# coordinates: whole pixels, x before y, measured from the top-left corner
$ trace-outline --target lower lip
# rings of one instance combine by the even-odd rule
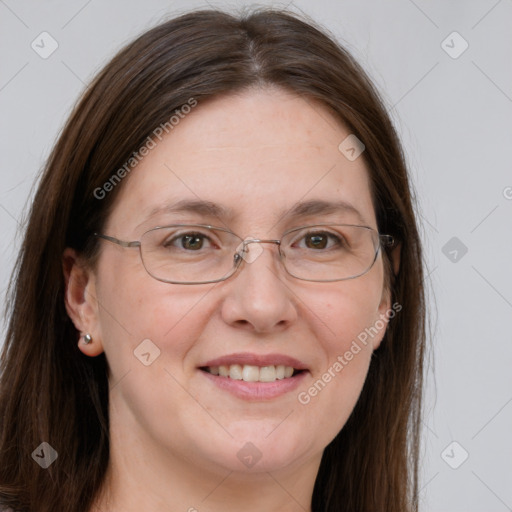
[[[227,391],[239,398],[249,400],[260,401],[269,400],[280,396],[290,392],[296,389],[306,376],[307,371],[303,371],[295,376],[271,382],[248,382],[241,380],[232,379],[228,377],[217,376],[202,370],[198,370],[215,385],[222,389]]]

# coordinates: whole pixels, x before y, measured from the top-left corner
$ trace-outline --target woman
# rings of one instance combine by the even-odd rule
[[[186,511],[275,510],[407,512],[417,510],[417,479],[423,358],[425,340],[421,250],[404,161],[395,131],[370,81],[351,57],[321,30],[289,13],[263,9],[239,18],[214,10],[189,13],[155,27],[122,50],[93,81],[71,116],[47,164],[35,198],[11,288],[10,321],[1,361],[0,392],[0,502],[19,511]]]

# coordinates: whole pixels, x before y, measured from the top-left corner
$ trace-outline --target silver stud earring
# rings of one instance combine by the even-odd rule
[[[86,334],[82,334],[84,344],[88,344],[92,342],[92,338],[90,334],[88,333],[84,333]]]

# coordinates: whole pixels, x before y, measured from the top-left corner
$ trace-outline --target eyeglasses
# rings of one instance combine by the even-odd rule
[[[160,281],[175,284],[203,284],[220,282],[227,279],[235,273],[243,261],[252,263],[263,250],[260,246],[251,244],[273,243],[277,245],[281,261],[287,273],[295,278],[307,281],[328,282],[351,279],[361,276],[369,271],[377,259],[381,246],[394,246],[394,238],[390,235],[380,234],[371,227],[346,224],[318,224],[290,229],[283,234],[280,240],[242,238],[227,229],[201,224],[176,224],[149,229],[142,235],[140,241],[124,241],[103,234],[93,233],[98,237],[127,248],[138,247],[143,265],[150,276]]]

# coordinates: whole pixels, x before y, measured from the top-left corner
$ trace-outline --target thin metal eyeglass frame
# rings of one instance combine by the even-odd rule
[[[234,257],[239,256],[230,272],[223,277],[215,280],[186,282],[180,281],[172,281],[159,278],[150,273],[145,264],[142,254],[142,241],[124,241],[108,235],[93,232],[93,236],[103,239],[125,248],[139,247],[139,255],[144,268],[151,277],[161,282],[172,284],[184,284],[188,285],[217,283],[226,280],[235,274],[244,259],[241,255],[250,243],[272,243],[278,245],[278,249],[281,263],[286,272],[291,276],[300,280],[314,282],[335,282],[354,279],[363,275],[370,271],[376,261],[382,245],[392,247],[395,243],[395,238],[391,235],[378,233],[374,228],[365,225],[324,223],[320,224],[307,225],[285,231],[281,236],[281,240],[271,239],[243,239],[235,233],[227,229],[210,225],[198,224],[174,224],[166,226],[157,226],[148,230],[142,234],[141,238],[147,233],[152,231],[174,227],[178,227],[191,228],[198,227],[221,231],[231,234],[240,239],[243,245],[241,251],[235,252]],[[283,260],[283,254],[281,251],[281,242],[283,237],[292,232],[306,228],[325,227],[344,226],[365,228],[373,232],[377,233],[380,242],[376,249],[374,259],[368,268],[363,272],[354,276],[344,278],[327,280],[309,279],[298,277],[290,272],[287,268]]]

